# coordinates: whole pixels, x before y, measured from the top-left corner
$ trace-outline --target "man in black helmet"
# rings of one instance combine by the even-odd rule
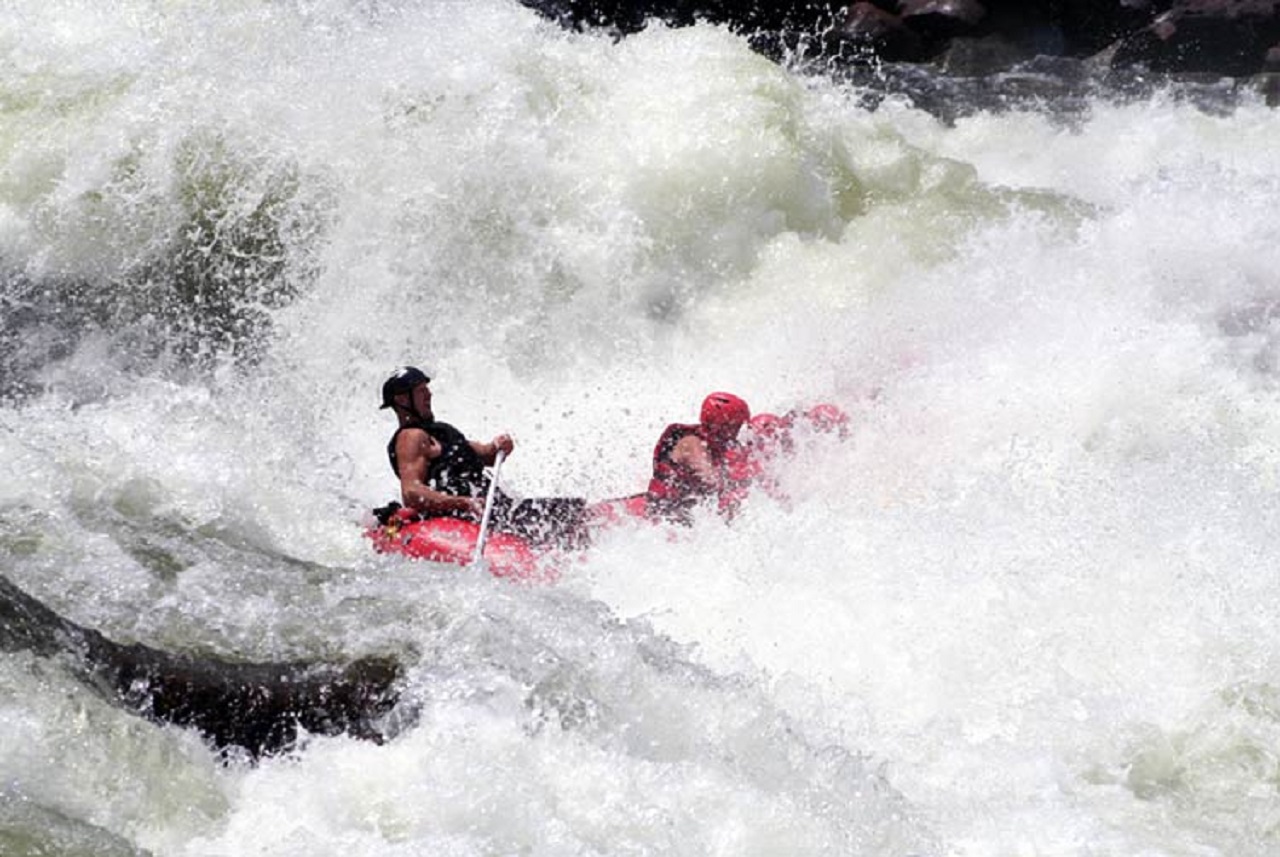
[[[398,370],[382,384],[382,408],[393,408],[399,424],[387,447],[390,464],[400,481],[402,503],[426,517],[446,516],[480,520],[490,480],[484,468],[494,465],[498,452],[511,454],[515,443],[508,434],[499,434],[487,443],[468,440],[457,428],[434,419],[429,377],[417,367],[407,366]],[[587,501],[580,498],[541,498],[516,501],[496,489],[492,522],[495,530],[513,532],[538,543],[576,543],[580,538]]]

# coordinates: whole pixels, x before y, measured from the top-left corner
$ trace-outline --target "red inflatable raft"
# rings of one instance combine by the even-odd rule
[[[773,494],[766,465],[774,456],[790,454],[795,441],[794,432],[803,425],[818,432],[847,437],[849,418],[839,407],[823,403],[804,410],[798,410],[779,416],[762,412],[748,423],[748,435],[738,458],[728,466],[735,471],[741,489],[721,496],[721,513],[732,514],[732,507],[748,489],[759,488]],[[480,531],[478,523],[449,517],[421,518],[412,510],[400,509],[392,514],[386,525],[370,527],[365,532],[377,552],[468,566],[472,561]],[[517,535],[491,530],[485,541],[482,562],[495,577],[541,580],[555,579],[553,563],[542,562],[545,558],[565,555],[568,549],[538,546]],[[587,517],[588,534],[628,520],[655,520],[648,513],[645,493],[591,504]]]
[[[421,518],[411,510],[401,509],[393,513],[387,525],[367,528],[364,535],[371,540],[375,551],[466,566],[472,562],[480,532],[479,524],[471,521],[446,517]],[[566,549],[536,546],[518,535],[492,530],[487,535],[482,555],[483,564],[494,576],[524,579],[546,579],[554,576],[553,570],[540,561],[549,556],[563,555]],[[594,503],[588,511],[589,529],[594,531],[625,520],[644,519],[646,511],[645,494]]]

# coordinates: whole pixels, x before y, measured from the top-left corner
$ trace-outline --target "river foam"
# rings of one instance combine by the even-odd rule
[[[0,665],[0,841],[74,853],[265,854],[675,853],[679,854],[1262,855],[1275,851],[1279,654],[1276,638],[1277,388],[1279,117],[1257,103],[1213,116],[1166,96],[1059,117],[1052,110],[972,115],[947,125],[895,98],[866,111],[857,92],[772,65],[721,28],[651,29],[623,41],[566,32],[509,3],[124,3],[109,16],[93,4],[63,0],[0,12],[6,52],[0,134],[1,371],[0,552],[7,575],[55,608],[120,640],[255,659],[396,654],[411,665],[395,739],[382,746],[320,737],[286,758],[225,764],[194,735],[137,721],[70,680],[57,664],[6,652]],[[644,487],[652,444],[666,422],[690,420],[706,391],[731,388],[761,411],[832,400],[853,416],[848,440],[808,436],[780,480],[791,501],[752,497],[731,525],[710,515],[676,537],[645,527],[620,527],[541,589],[372,554],[360,536],[360,516],[393,495],[377,386],[406,361],[431,370],[438,413],[479,439],[509,429],[518,445],[501,478],[513,493],[618,496]]]

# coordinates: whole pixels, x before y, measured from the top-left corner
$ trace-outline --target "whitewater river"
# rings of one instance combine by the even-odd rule
[[[782,69],[721,28],[652,29],[624,41],[564,32],[513,2],[19,0],[0,4],[0,573],[68,617],[124,642],[252,660],[393,655],[408,666],[388,743],[322,736],[256,765],[114,707],[54,659],[0,652],[0,853],[6,855],[342,855],[895,855],[899,857],[1262,857],[1280,852],[1280,144],[1280,114],[1251,100],[1211,113],[1162,94],[1124,105],[1098,99],[1084,112],[976,113],[949,126],[893,97],[871,112],[856,89]],[[652,445],[667,422],[692,420],[705,392],[732,389],[762,412],[829,400],[853,416],[848,439],[806,438],[781,479],[791,502],[753,496],[730,524],[709,513],[681,534],[625,525],[556,567],[553,585],[517,585],[471,570],[376,555],[361,536],[361,517],[397,491],[383,451],[394,421],[377,407],[382,379],[405,362],[431,371],[437,414],[482,441],[508,430],[518,444],[501,477],[511,493],[618,497],[644,488]]]

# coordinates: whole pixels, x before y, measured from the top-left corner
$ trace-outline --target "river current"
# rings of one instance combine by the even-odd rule
[[[723,28],[651,29],[624,40],[561,30],[513,2],[30,0],[0,6],[0,572],[60,612],[119,641],[258,661],[391,654],[409,666],[390,742],[322,736],[255,764],[114,707],[51,659],[0,652],[0,851],[7,855],[897,855],[901,857],[1262,857],[1280,850],[1280,383],[1280,114],[1252,99],[1210,112],[1162,91],[1138,100],[976,112],[946,123],[892,95],[871,109],[856,87],[773,64]],[[731,389],[761,412],[832,401],[852,415],[848,438],[805,437],[780,479],[791,500],[752,495],[731,523],[708,513],[680,533],[622,525],[538,586],[372,552],[360,521],[397,490],[383,451],[393,423],[377,406],[381,380],[407,362],[431,372],[437,414],[480,440],[509,430],[517,445],[500,478],[512,494],[614,497],[642,490],[662,426],[692,419],[705,392]]]

